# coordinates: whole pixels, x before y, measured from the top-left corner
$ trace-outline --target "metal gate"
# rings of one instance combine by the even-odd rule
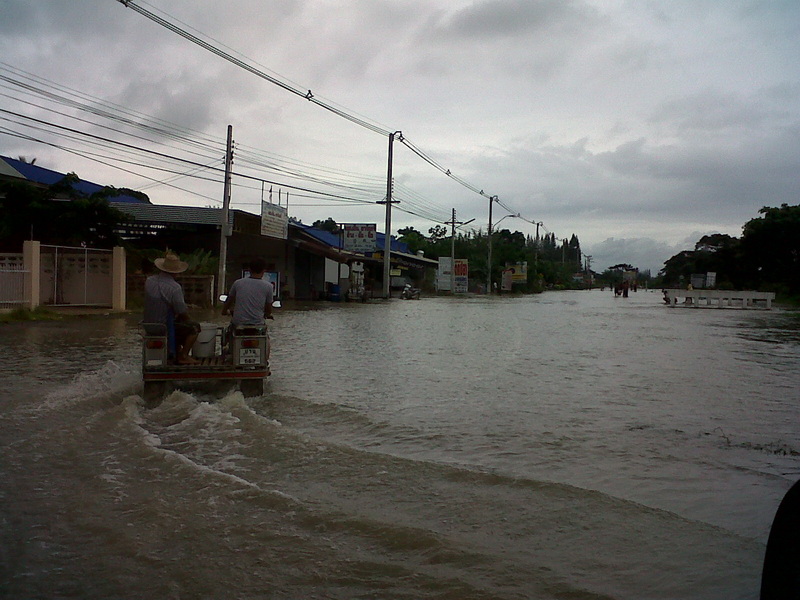
[[[24,305],[24,298],[25,276],[28,272],[25,268],[22,254],[0,254],[0,308],[6,308],[20,306]]]
[[[40,301],[41,305],[60,306],[112,306],[112,276],[113,258],[111,250],[80,247],[56,246],[42,245],[40,269]]]

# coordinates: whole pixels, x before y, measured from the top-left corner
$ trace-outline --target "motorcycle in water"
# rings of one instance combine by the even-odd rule
[[[406,284],[403,289],[401,293],[401,299],[420,299],[421,291],[419,288],[412,287],[410,284]]]
[[[197,364],[176,364],[169,353],[174,334],[170,335],[169,326],[159,323],[141,323],[142,339],[142,360],[143,398],[148,408],[157,407],[171,387],[182,382],[225,380],[238,383],[242,394],[247,397],[263,395],[264,381],[270,374],[269,364],[267,359],[270,343],[266,325],[241,325],[228,328],[211,324],[204,326],[192,351],[193,356],[199,360]],[[279,308],[281,302],[275,301],[272,307]]]

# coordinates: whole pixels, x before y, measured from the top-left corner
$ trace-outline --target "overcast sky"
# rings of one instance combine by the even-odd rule
[[[137,4],[278,79],[388,131],[402,131],[404,138],[441,166],[526,219],[506,218],[499,226],[534,235],[536,220],[561,239],[576,234],[597,271],[622,261],[656,273],[666,259],[708,233],[741,234],[741,226],[763,207],[798,203],[800,184],[800,3],[795,0],[326,0],[134,0]],[[227,125],[232,124],[237,147],[234,169],[255,177],[312,189],[326,174],[342,184],[338,191],[355,203],[290,192],[289,213],[307,223],[330,217],[342,222],[373,222],[384,229],[384,208],[372,203],[385,195],[388,137],[357,125],[221,58],[114,0],[0,0],[0,75],[20,82],[22,73],[37,78],[35,87],[58,86],[207,136],[224,148]],[[222,186],[218,171],[179,178],[130,162],[116,163],[114,147],[88,161],[86,142],[42,125],[34,131],[27,116],[132,144],[131,138],[100,127],[101,119],[63,106],[59,115],[39,95],[2,80],[0,107],[24,117],[0,113],[0,155],[35,157],[40,165],[104,184],[142,189],[158,204],[220,205]],[[411,225],[425,233],[455,207],[458,220],[486,230],[489,200],[428,164],[406,146],[395,141],[393,171],[400,210],[393,211],[392,230]],[[262,193],[258,181],[236,178],[231,207],[258,212]],[[165,153],[161,140],[148,131],[135,145]],[[249,153],[269,158],[270,171],[245,162]],[[300,179],[283,179],[275,166],[297,170]],[[495,205],[495,223],[510,212]],[[186,156],[183,145],[166,153]],[[85,120],[64,120],[68,113]]]

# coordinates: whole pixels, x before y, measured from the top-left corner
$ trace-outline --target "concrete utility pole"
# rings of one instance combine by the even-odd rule
[[[399,136],[402,141],[402,132],[398,131],[389,135],[388,159],[387,176],[387,189],[385,201],[377,201],[378,204],[386,203],[385,230],[384,257],[384,273],[383,292],[384,298],[389,299],[390,297],[391,262],[390,258],[391,248],[391,205],[396,202],[392,202],[392,197],[393,183],[392,179],[393,153],[393,144],[395,136]]]
[[[539,234],[539,227],[544,223],[540,222],[536,222],[535,252],[535,275],[538,279],[538,254],[540,241]]]
[[[474,218],[466,222],[458,222],[456,219],[456,209],[452,208],[452,220],[445,224],[451,224],[451,290],[451,294],[455,294],[456,290],[455,289],[455,231],[456,225],[463,225],[473,222]]]
[[[488,231],[488,247],[487,270],[487,294],[492,294],[492,219],[492,202],[498,198],[492,195],[489,199]]]
[[[584,255],[586,267],[586,276],[588,283],[588,289],[591,290],[592,288],[592,282],[591,265],[592,255]]]
[[[229,125],[227,131],[227,141],[225,161],[224,189],[223,194],[223,203],[220,221],[220,242],[219,265],[217,288],[217,294],[213,302],[216,304],[220,295],[225,293],[226,266],[227,256],[227,238],[230,234],[229,219],[229,209],[231,190],[231,173],[233,157],[232,125]]]

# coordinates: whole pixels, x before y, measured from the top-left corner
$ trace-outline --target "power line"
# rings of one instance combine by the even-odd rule
[[[31,95],[65,106],[90,113],[98,117],[164,137],[195,148],[187,151],[207,162],[217,163],[220,159],[211,159],[207,154],[220,152],[221,144],[217,139],[88,95],[0,62],[3,68],[14,77],[0,73],[0,86],[9,89],[9,85],[27,95]],[[333,194],[273,180],[239,171],[236,176],[298,190],[307,190],[318,197],[339,198],[341,202],[372,204],[376,195],[380,196],[383,183],[379,177],[349,173],[336,169],[314,166],[280,157],[284,162],[294,162],[300,169],[276,164],[270,153],[244,146],[237,154],[237,164],[242,167],[267,169],[291,179],[304,180],[341,190],[365,194],[365,198],[358,199],[340,194]],[[209,166],[169,154],[95,135],[11,111],[2,112],[32,122],[16,123],[33,129],[47,126],[61,130],[60,136],[77,141],[81,136],[90,143],[102,146],[117,145],[125,152],[148,154],[157,160],[170,160],[192,165],[192,169],[179,171],[97,154],[109,160],[172,173],[174,177],[163,180],[153,178],[116,166],[122,171],[142,177],[151,182],[141,189],[164,185],[203,197],[208,197],[168,183],[180,177],[191,176]],[[407,207],[395,207],[403,212],[437,223],[443,223],[447,220],[441,209],[407,187],[399,195]],[[9,99],[86,124],[149,143],[159,143],[150,138],[68,114],[29,100],[6,94],[0,94]],[[400,134],[397,139],[423,160],[458,183],[483,196],[487,194],[458,177],[418,148]],[[33,137],[21,135],[16,136],[40,143],[48,143]],[[303,173],[310,167],[319,171],[319,175]],[[343,176],[361,181],[357,183],[337,179]],[[494,201],[510,212],[514,212],[495,197]],[[71,150],[75,154],[88,158],[89,152],[81,153]],[[89,158],[108,166],[115,166],[102,160]],[[71,151],[57,144],[48,144],[54,147]],[[220,168],[210,169],[221,173]],[[174,152],[177,148],[167,146]],[[216,180],[194,176],[199,179]]]
[[[377,125],[342,109],[336,107],[329,103],[316,98],[310,89],[306,90],[295,84],[291,84],[283,79],[270,75],[241,59],[236,57],[148,10],[138,5],[131,0],[117,0],[118,2],[197,45],[249,72],[276,85],[289,92],[310,101],[327,110],[351,122],[384,136],[393,135],[393,131]],[[463,186],[472,191],[488,198],[484,191],[455,175],[405,139],[401,134],[398,139],[422,159]]]
[[[149,11],[129,0],[117,0],[122,4],[190,41],[230,62],[239,67],[317,105],[347,120],[379,134],[387,136],[392,132],[353,115],[315,97],[310,90],[305,91],[268,74],[244,61],[237,58]]]

